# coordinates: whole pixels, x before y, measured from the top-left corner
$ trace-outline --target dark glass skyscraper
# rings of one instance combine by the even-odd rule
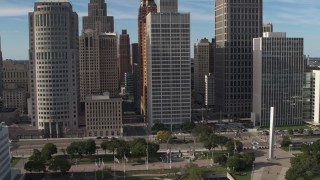
[[[261,37],[263,29],[262,18],[263,14],[262,9],[263,4],[262,0],[227,0],[215,0],[215,31],[216,47],[215,66],[216,94],[216,109],[224,113],[225,117],[234,118],[239,118],[250,117],[250,113],[252,109],[252,44],[253,38]]]

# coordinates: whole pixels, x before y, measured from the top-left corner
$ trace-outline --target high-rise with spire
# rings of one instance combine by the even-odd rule
[[[34,11],[29,13],[29,43],[30,73],[30,84],[31,104],[30,115],[33,125],[44,131],[45,137],[63,137],[63,132],[68,129],[78,129],[79,81],[79,71],[78,67],[79,61],[79,51],[78,42],[79,38],[78,31],[78,17],[77,13],[73,11],[71,3],[65,0],[37,0],[34,5]]]
[[[81,102],[85,101],[86,97],[95,94],[99,94],[108,91],[112,97],[118,94],[118,77],[117,44],[117,37],[114,32],[114,21],[112,16],[107,16],[107,6],[104,0],[90,0],[88,7],[88,16],[83,16],[83,29],[80,38],[80,92]]]
[[[140,110],[142,114],[142,115],[146,115],[147,107],[147,62],[146,41],[146,17],[149,13],[153,12],[157,12],[157,6],[154,1],[155,0],[141,0],[140,5],[138,19],[138,40],[139,48],[140,60],[138,66],[140,73],[139,72],[138,83],[138,92],[137,92],[139,97],[140,95],[140,101],[138,98],[138,105],[140,105]]]
[[[215,0],[215,31],[216,49],[215,66],[216,102],[216,108],[224,113],[225,117],[232,118],[249,118],[252,110],[252,93],[253,55],[252,50],[253,38],[261,37],[263,30],[262,18],[263,14],[262,12],[263,0],[243,0],[239,1],[235,0],[231,0],[227,1],[223,0]]]

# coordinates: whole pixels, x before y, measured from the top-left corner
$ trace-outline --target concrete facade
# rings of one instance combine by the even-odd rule
[[[269,126],[269,117],[270,113],[269,108],[274,106],[275,110],[274,115],[275,123],[274,121],[275,126],[280,126],[301,125],[303,122],[303,95],[304,73],[304,69],[303,38],[287,38],[285,33],[276,33],[264,33],[264,37],[256,38],[254,40],[253,53],[254,51],[253,72],[253,112],[255,113],[256,121],[260,123],[260,126],[267,127]]]
[[[215,82],[214,75],[212,74],[207,74],[209,75],[205,75],[205,105],[208,107],[210,107],[214,106],[215,102]]]
[[[79,39],[78,30],[78,14],[72,10],[72,6],[67,0],[37,0],[34,5],[34,12],[29,13],[29,38],[30,78],[30,90],[32,107],[30,117],[34,126],[40,130],[44,130],[45,137],[61,137],[65,129],[78,129],[79,93],[79,50],[78,43]]]
[[[190,13],[170,12],[158,12],[147,14],[146,31],[148,74],[148,90],[148,105],[147,114],[149,127],[152,127],[154,123],[162,123],[168,126],[171,130],[176,127],[180,127],[180,124],[191,121],[191,94],[190,49]]]
[[[103,95],[95,95],[87,97],[85,103],[86,103],[85,107],[87,136],[92,137],[120,137],[123,135],[122,118],[122,98],[110,98],[108,93],[104,93]]]
[[[252,48],[252,44],[253,38],[257,38],[262,36],[263,28],[262,20],[263,12],[262,8],[263,4],[263,0],[247,0],[235,1],[215,0],[215,35],[216,47],[215,51],[216,55],[215,60],[215,78],[217,86],[216,87],[216,106],[217,110],[222,112],[225,118],[246,118],[250,117],[252,108],[252,65],[253,61]]]
[[[29,62],[27,61],[21,61],[5,60],[7,61],[3,61],[3,104],[5,108],[16,108],[18,109],[20,114],[22,114],[27,113],[26,108],[27,110],[27,99],[29,91]]]
[[[194,90],[199,93],[200,93],[205,96],[205,75],[207,75],[210,73],[214,73],[210,71],[211,66],[213,66],[212,57],[213,59],[213,45],[208,39],[204,38],[194,45]]]

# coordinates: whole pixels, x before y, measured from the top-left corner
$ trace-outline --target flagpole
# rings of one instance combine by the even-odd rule
[[[172,168],[172,164],[171,163],[172,163],[171,156],[171,146],[170,149],[170,154],[169,152],[170,157],[170,170]]]

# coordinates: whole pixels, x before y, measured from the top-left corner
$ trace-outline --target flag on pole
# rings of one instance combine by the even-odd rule
[[[237,151],[237,148],[235,140],[234,143],[234,151]]]
[[[103,159],[102,160],[102,165],[104,166],[105,165]]]
[[[124,153],[124,159],[126,163],[128,163],[128,159]]]
[[[115,157],[114,158],[114,162],[119,163],[121,162]]]

